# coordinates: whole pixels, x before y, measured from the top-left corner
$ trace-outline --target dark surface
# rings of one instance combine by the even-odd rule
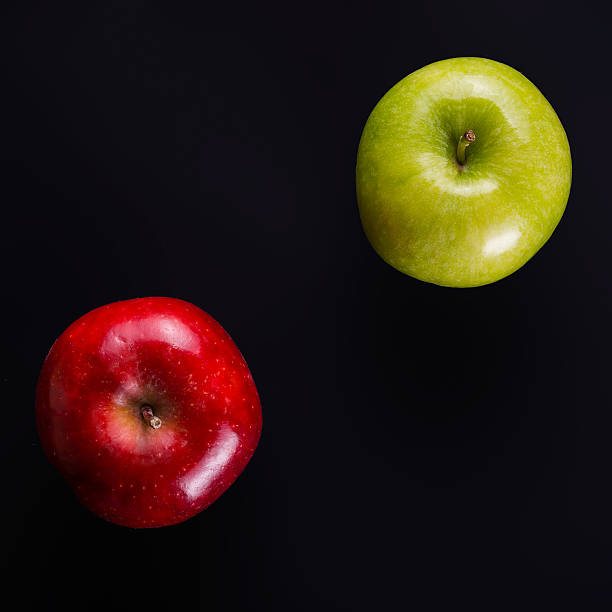
[[[186,610],[295,611],[426,610],[609,609],[612,604],[612,499],[608,491],[612,464],[609,343],[612,296],[611,262],[609,21],[582,2],[570,12],[533,3],[380,4],[227,5],[216,9],[121,1],[98,3],[4,3],[1,22],[2,109],[2,362],[2,571],[4,599],[15,590],[22,610]],[[206,512],[180,526],[152,531],[133,531],[105,523],[82,508],[41,451],[34,424],[34,390],[40,367],[54,339],[78,316],[112,300],[163,294],[193,301],[227,328],[249,363],[262,398],[265,431],[255,457],[233,487]],[[459,55],[485,56],[510,64],[532,79],[554,106],[568,133],[574,159],[574,182],[566,215],[546,247],[518,273],[496,284],[474,290],[450,290],[422,283],[397,273],[376,256],[361,231],[354,191],[354,163],[362,126],[377,100],[400,78],[432,61]]]

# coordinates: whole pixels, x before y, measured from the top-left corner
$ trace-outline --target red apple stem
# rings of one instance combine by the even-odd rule
[[[475,134],[473,130],[469,129],[462,135],[459,141],[457,148],[457,160],[460,165],[464,165],[466,162],[466,150],[468,146],[476,140]]]
[[[153,429],[157,429],[161,427],[162,423],[161,419],[154,414],[151,406],[147,405],[143,405],[141,409],[141,413],[143,417]]]

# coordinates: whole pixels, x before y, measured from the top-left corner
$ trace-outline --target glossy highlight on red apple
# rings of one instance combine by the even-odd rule
[[[56,340],[45,361],[38,383],[36,402],[37,426],[46,455],[71,485],[82,504],[104,519],[128,527],[158,527],[185,521],[211,504],[227,489],[247,465],[257,445],[262,427],[261,407],[255,384],[245,361],[232,339],[212,317],[188,302],[172,298],[154,297],[121,301],[95,309],[77,320]]]

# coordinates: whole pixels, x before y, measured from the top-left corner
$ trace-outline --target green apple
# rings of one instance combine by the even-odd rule
[[[366,235],[377,253],[388,263],[407,275],[442,286],[471,287],[492,283],[516,271],[540,249],[555,229],[564,211],[571,187],[571,157],[566,133],[552,107],[536,87],[520,73],[507,65],[483,58],[455,58],[432,63],[401,80],[378,102],[367,122],[360,141],[356,172],[357,194],[361,219]]]

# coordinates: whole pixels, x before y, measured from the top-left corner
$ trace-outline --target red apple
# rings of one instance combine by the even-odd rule
[[[94,310],[77,320],[57,339],[45,361],[38,383],[36,403],[38,431],[48,458],[71,484],[81,502],[95,513],[109,521],[129,527],[156,527],[182,522],[207,507],[226,490],[246,466],[258,443],[262,424],[261,408],[257,391],[247,364],[231,338],[215,320],[194,305],[177,299],[156,297],[116,302]]]

